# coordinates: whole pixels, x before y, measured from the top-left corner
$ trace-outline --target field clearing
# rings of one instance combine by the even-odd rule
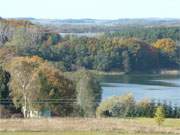
[[[111,118],[103,118],[99,119],[91,118],[53,118],[51,119],[0,119],[0,135],[35,135],[38,131],[38,135],[69,135],[73,133],[73,135],[110,135],[127,135],[132,134],[143,135],[148,134],[152,135],[171,134],[180,134],[180,119],[166,119],[165,123],[159,128],[155,122],[154,119],[146,118],[123,119]],[[17,131],[15,132],[10,132],[12,131]]]

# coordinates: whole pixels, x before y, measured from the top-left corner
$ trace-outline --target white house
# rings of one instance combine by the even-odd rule
[[[27,118],[47,118],[51,117],[51,113],[50,109],[46,108],[40,111],[34,110],[27,111],[24,106],[23,108],[22,106],[22,111],[24,116],[27,115]]]

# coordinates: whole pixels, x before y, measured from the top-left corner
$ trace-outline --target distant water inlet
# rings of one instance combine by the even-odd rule
[[[90,33],[58,33],[63,37],[67,36],[71,36],[84,37],[84,36],[87,37],[95,37],[103,35],[105,33],[99,33],[101,32],[97,33],[93,33],[89,32]]]
[[[138,101],[142,99],[147,98],[151,100],[154,100],[158,102],[162,102],[166,101],[168,103],[173,103],[171,104],[180,106],[180,76],[175,76],[177,75],[172,76],[168,75],[164,76],[152,75],[119,75],[121,76],[112,75],[110,76],[98,76],[99,80],[100,80],[103,91],[102,98],[104,100],[112,96],[115,96],[122,95],[129,92],[133,94],[136,100]]]

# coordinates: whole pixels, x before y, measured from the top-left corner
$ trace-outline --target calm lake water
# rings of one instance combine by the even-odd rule
[[[172,102],[172,104],[175,104],[180,105],[180,76],[169,76],[149,75],[112,75],[108,76],[98,76],[98,80],[99,79],[103,90],[103,94],[102,96],[103,100],[109,98],[107,97],[122,95],[129,92],[133,93],[134,96],[136,100],[140,100],[144,98],[146,98],[163,101],[165,100],[168,102]]]

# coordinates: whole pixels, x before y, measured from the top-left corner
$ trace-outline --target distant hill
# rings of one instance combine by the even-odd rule
[[[161,28],[167,27],[165,28],[174,27],[180,27],[180,19],[167,18],[161,19],[163,18],[152,18],[132,19],[123,19],[111,20],[91,19],[63,19],[65,20],[59,19],[46,19],[26,18],[13,18],[13,21],[14,19],[19,20],[23,20],[32,22],[32,24],[37,24],[45,26],[48,30],[53,32],[60,33],[61,33],[61,35],[65,34],[66,35],[70,33],[74,33],[78,34],[79,33],[82,35],[81,33],[85,33],[85,35],[95,35],[100,33],[100,35],[105,33],[118,32],[123,30],[123,32],[125,28],[129,30],[130,27],[144,28],[159,27],[163,27]],[[11,20],[12,18],[7,18]]]
[[[133,19],[125,19],[109,20],[91,19],[63,19],[65,20],[57,19],[44,19],[26,18],[16,18],[19,19],[28,20],[33,22],[34,23],[38,23],[44,25],[66,25],[64,24],[71,25],[106,25],[110,26],[115,25],[132,25],[130,26],[137,25],[153,26],[160,25],[171,25],[180,26],[180,19],[164,18],[165,19],[157,18],[151,18]]]

